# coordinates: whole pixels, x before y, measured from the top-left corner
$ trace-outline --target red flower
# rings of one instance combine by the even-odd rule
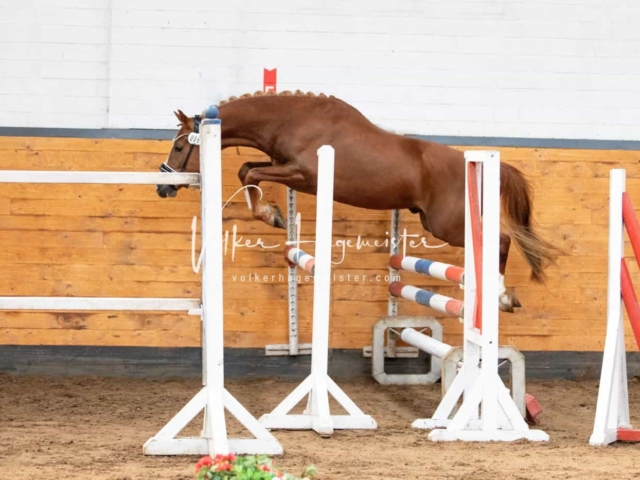
[[[201,458],[196,465],[196,473],[200,471],[200,469],[204,466],[210,467],[213,463],[213,461],[211,457],[207,455]]]
[[[221,454],[217,454],[214,458],[213,461],[214,463],[229,462],[233,462],[236,458],[234,454],[231,453],[226,455]]]

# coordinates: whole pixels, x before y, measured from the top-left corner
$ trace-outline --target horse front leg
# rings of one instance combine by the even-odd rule
[[[508,257],[511,241],[510,237],[505,234],[500,234],[500,245],[499,268],[500,277],[499,280],[499,306],[501,311],[513,313],[515,308],[520,308],[521,305],[515,294],[515,290],[513,287],[505,288],[505,277],[506,265]]]
[[[287,229],[287,222],[279,207],[275,204],[270,204],[260,200],[260,191],[256,188],[261,181],[271,181],[293,187],[292,185],[303,178],[300,174],[295,172],[289,165],[274,165],[269,162],[247,162],[241,168],[239,172],[239,177],[244,187],[247,187],[247,201],[252,212],[253,218],[260,220],[273,227],[283,229]]]
[[[272,223],[277,217],[277,213],[272,215],[272,210],[276,212],[280,209],[275,205],[271,206],[263,203],[260,199],[261,194],[256,185],[246,181],[247,174],[254,168],[267,168],[274,165],[270,162],[245,162],[238,171],[238,176],[244,188],[245,195],[249,209],[252,213],[253,218],[263,221],[271,226],[277,226]],[[286,226],[278,228],[286,228]]]

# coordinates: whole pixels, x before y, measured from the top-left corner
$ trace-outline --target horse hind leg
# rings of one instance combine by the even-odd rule
[[[506,265],[511,242],[510,236],[500,233],[500,245],[499,268],[500,277],[499,280],[499,307],[501,311],[513,313],[515,308],[519,308],[522,306],[517,298],[513,287],[505,287],[505,277]]]
[[[508,235],[500,233],[500,240],[499,269],[499,307],[501,311],[513,313],[515,308],[520,308],[521,304],[516,296],[514,287],[505,287],[505,274],[507,261],[511,242],[511,238]],[[424,229],[431,232],[434,236],[447,242],[452,246],[459,247],[464,246],[464,226],[455,228],[455,222],[447,223],[441,221],[443,217],[435,217],[429,218],[423,211],[419,211],[420,219]]]

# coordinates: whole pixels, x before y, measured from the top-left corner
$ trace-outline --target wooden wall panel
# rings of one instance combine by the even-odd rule
[[[199,193],[183,189],[175,199],[159,199],[153,186],[4,184],[0,188],[0,295],[131,296],[199,297],[201,277],[191,268],[191,227],[194,216],[199,217]],[[609,170],[626,167],[630,192],[640,206],[640,152],[519,148],[500,148],[502,160],[522,169],[534,185],[536,215],[541,233],[565,252],[549,271],[548,285],[532,284],[523,257],[513,248],[505,282],[514,287],[524,307],[514,314],[501,314],[501,343],[514,345],[523,350],[556,350],[601,351],[605,328]],[[262,347],[266,344],[287,342],[286,270],[281,254],[286,234],[251,218],[236,174],[241,164],[262,155],[251,149],[230,149],[223,154],[224,198],[230,200],[224,211],[226,240],[225,273],[225,342],[230,347]],[[370,211],[334,204],[334,271],[331,332],[332,347],[359,349],[371,343],[371,326],[386,313],[389,212]],[[4,312],[0,314],[0,344],[29,345],[80,345],[177,347],[200,345],[200,320],[183,314],[110,312]],[[7,137],[0,137],[0,169],[124,171],[156,171],[169,149],[168,141]],[[422,231],[416,216],[403,212],[403,224],[409,235],[425,236],[428,245],[406,250],[409,254],[462,265],[463,250],[446,246]],[[310,341],[313,283],[301,272],[299,289],[301,342]],[[312,240],[315,229],[315,197],[298,194],[303,240]],[[462,297],[462,291],[443,282],[415,275],[403,274],[405,282],[436,289],[446,295]],[[436,316],[445,324],[445,340],[458,345],[462,339],[459,320]],[[266,201],[276,201],[284,211],[285,187],[263,183]],[[430,311],[401,299],[401,314],[426,314]],[[637,264],[630,263],[634,280],[640,282]],[[313,254],[313,244],[303,247]],[[635,344],[627,334],[629,348]]]

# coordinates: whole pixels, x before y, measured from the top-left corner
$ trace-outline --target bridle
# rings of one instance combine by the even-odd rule
[[[172,141],[172,145],[174,145],[176,141],[184,136],[188,136],[188,141],[190,146],[188,153],[183,162],[179,170],[176,170],[169,166],[167,162],[170,155],[170,152],[166,161],[161,164],[159,168],[160,172],[171,173],[183,173],[186,169],[191,155],[195,146],[200,145],[199,131],[201,119],[201,115],[195,115],[194,120],[194,131],[192,132],[176,136]]]

